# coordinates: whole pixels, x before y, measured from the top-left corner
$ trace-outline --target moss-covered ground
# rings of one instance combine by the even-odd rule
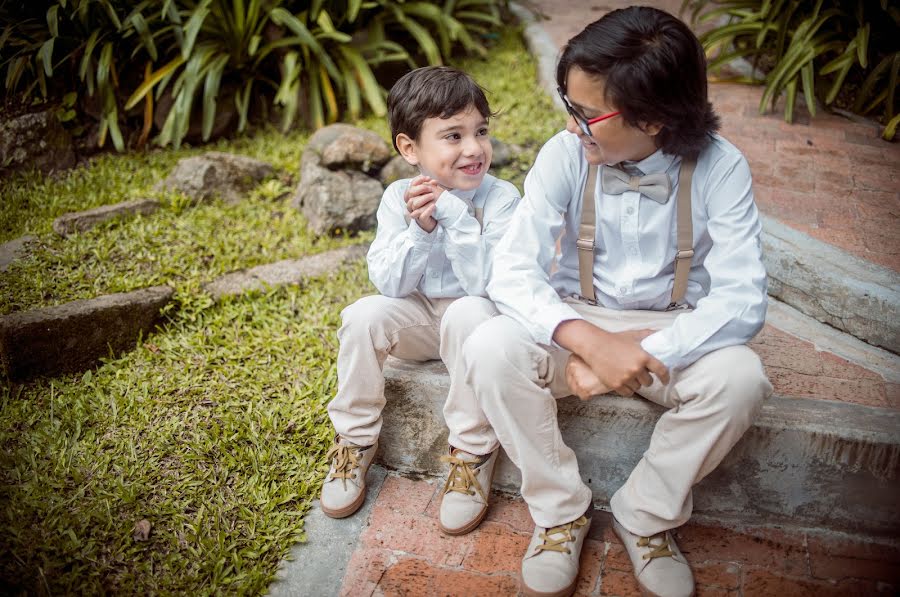
[[[137,348],[84,373],[3,385],[0,400],[0,587],[11,594],[260,594],[270,582],[279,562],[294,542],[303,540],[303,519],[319,489],[325,470],[322,459],[333,434],[324,407],[335,391],[336,332],[341,308],[372,290],[362,261],[306,284],[214,302],[200,285],[230,271],[370,240],[371,232],[357,237],[322,238],[308,235],[303,217],[288,205],[308,133],[263,131],[208,146],[99,157],[71,171],[50,177],[24,173],[1,181],[0,242],[31,233],[39,239],[31,254],[0,275],[0,314],[158,284],[171,284],[177,297],[161,328],[140,341]],[[272,163],[278,172],[236,206],[218,202],[193,208],[177,196],[162,196],[163,209],[149,216],[118,220],[63,240],[50,231],[53,219],[65,213],[142,197],[157,197],[152,190],[180,158],[213,149],[248,155]],[[562,118],[537,86],[534,62],[515,31],[499,36],[487,60],[465,59],[457,62],[488,89],[492,107],[502,113],[491,125],[494,136],[524,148],[512,165],[495,172],[522,188],[523,177],[541,143],[562,125]],[[370,118],[356,123],[388,137],[384,119]],[[133,537],[136,522],[150,522],[149,538],[140,542]]]

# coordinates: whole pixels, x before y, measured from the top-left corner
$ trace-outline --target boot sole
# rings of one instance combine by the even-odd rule
[[[522,595],[525,597],[570,597],[575,592],[578,576],[577,576],[569,586],[559,591],[553,592],[542,592],[532,589],[526,585],[520,573],[520,583],[522,590]]]
[[[472,531],[479,526],[485,517],[489,507],[487,503],[478,516],[465,526],[454,529],[449,529],[439,522],[439,527],[442,532],[452,536],[458,536],[470,533]],[[497,466],[497,462],[495,461],[491,474],[487,491],[487,495],[490,496],[490,493]],[[497,457],[499,460],[499,453]]]
[[[363,485],[359,495],[353,502],[344,508],[336,509],[330,509],[320,503],[321,511],[327,516],[331,518],[338,519],[345,518],[353,514],[362,506],[365,501],[366,493],[366,485]]]

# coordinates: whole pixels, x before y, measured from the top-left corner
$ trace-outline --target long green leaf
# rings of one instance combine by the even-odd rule
[[[416,41],[425,55],[427,60],[430,65],[442,65],[441,55],[437,45],[426,29],[413,20],[406,19],[403,25]]]
[[[786,86],[786,99],[784,115],[786,122],[791,123],[793,122],[793,114],[796,101],[797,87],[797,78],[793,78]]]
[[[153,86],[184,63],[184,59],[179,55],[164,66],[151,74],[148,78],[144,80],[141,84],[126,101],[125,107],[126,111],[132,108],[143,99],[146,94],[151,91]]]
[[[224,70],[229,60],[229,56],[225,54],[215,58],[212,62],[206,74],[204,82],[203,114],[202,131],[202,137],[204,141],[208,141],[211,134],[214,123],[217,110],[217,98]]]
[[[900,124],[900,114],[891,118],[891,119],[886,126],[882,134],[882,138],[889,141],[893,140],[896,134],[897,129]]]
[[[860,112],[866,102],[870,98],[874,86],[887,70],[891,63],[896,57],[900,56],[900,51],[884,57],[879,63],[867,76],[857,93],[856,97],[852,110],[855,112]]]
[[[43,67],[43,71],[47,77],[53,76],[52,57],[54,43],[56,39],[55,37],[51,37],[42,44],[38,53],[38,59]]]
[[[50,33],[52,37],[59,37],[58,20],[58,13],[59,5],[55,4],[47,10],[46,19]]]
[[[210,13],[209,7],[209,0],[205,0],[196,10],[195,8],[184,27],[184,32],[185,40],[181,50],[182,57],[187,61],[191,56],[192,51],[198,35],[207,17]]]
[[[809,62],[802,67],[801,72],[801,78],[803,86],[803,92],[806,104],[811,116],[816,116],[816,108],[814,78],[814,66],[813,62]]]
[[[359,53],[352,48],[342,47],[341,50],[344,56],[353,67],[356,79],[359,83],[366,101],[369,105],[375,115],[382,116],[386,113],[386,106],[381,88],[378,84],[371,70],[368,65]]]

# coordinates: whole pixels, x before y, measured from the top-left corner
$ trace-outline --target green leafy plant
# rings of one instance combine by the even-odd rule
[[[86,89],[86,97],[97,101],[100,112],[97,144],[102,147],[109,136],[117,150],[124,150],[125,144],[119,124],[120,115],[118,97],[122,74],[130,69],[131,63],[140,53],[155,61],[158,55],[145,14],[153,1],[147,0],[137,4],[112,0],[58,0],[49,4],[9,1],[0,3],[0,22],[7,23],[0,35],[0,73],[5,73],[3,90],[6,96],[14,96],[26,103]]]
[[[699,37],[710,57],[709,68],[713,73],[736,58],[749,58],[756,67],[763,61],[772,61],[771,67],[763,80],[752,77],[738,77],[731,80],[766,84],[760,103],[760,113],[773,108],[783,93],[786,98],[784,113],[786,122],[792,122],[798,92],[802,90],[809,114],[816,115],[816,97],[830,107],[843,95],[855,92],[855,99],[846,106],[859,114],[881,116],[886,125],[882,136],[892,140],[897,128],[896,101],[900,55],[896,41],[900,32],[900,10],[885,0],[684,0],[682,11],[690,9],[694,24],[715,23],[713,27]]]

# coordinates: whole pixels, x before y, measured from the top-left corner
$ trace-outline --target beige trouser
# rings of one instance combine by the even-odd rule
[[[754,351],[742,345],[714,351],[682,370],[670,372],[670,383],[664,386],[658,379],[640,392],[642,396],[669,409],[659,419],[646,452],[625,483],[611,498],[611,511],[625,528],[644,537],[679,526],[688,520],[692,511],[692,486],[712,471],[746,431],[773,390]],[[511,461],[521,470],[522,481],[521,492],[537,525],[549,528],[580,517],[592,502],[592,492],[580,477],[575,453],[561,439],[555,399],[572,393],[567,384],[564,369],[569,353],[561,348],[536,344],[525,328],[509,317],[499,315],[484,324],[470,336],[463,349],[466,379],[472,385],[480,405]],[[646,328],[661,329],[671,324],[678,312],[618,311],[571,301],[572,306],[590,322],[609,332]]]
[[[382,423],[382,411],[385,406],[383,364],[388,355],[407,360],[423,361],[441,358],[451,375],[451,385],[444,408],[444,416],[449,429],[449,443],[455,447],[479,455],[487,454],[496,447],[496,439],[469,386],[455,382],[461,377],[462,362],[461,349],[468,336],[481,324],[497,314],[494,304],[486,298],[471,296],[459,298],[430,299],[415,291],[405,298],[394,298],[377,295],[365,297],[342,310],[342,327],[338,330],[339,348],[337,363],[338,389],[336,396],[328,405],[328,412],[337,433],[357,445],[371,445],[378,439]]]

